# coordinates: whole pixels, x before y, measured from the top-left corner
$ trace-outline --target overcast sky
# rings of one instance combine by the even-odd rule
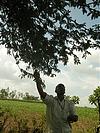
[[[74,96],[79,96],[80,100],[80,102],[79,106],[91,106],[88,101],[88,97],[92,94],[94,89],[98,86],[100,86],[100,51],[98,50],[92,50],[92,55],[87,58],[86,60],[84,59],[81,60],[81,64],[79,65],[78,66],[73,64],[73,60],[71,58],[69,64],[65,67],[64,67],[60,65],[61,70],[62,69],[61,73],[57,74],[57,76],[53,78],[48,77],[41,75],[42,77],[45,81],[46,87],[45,91],[50,94],[55,95],[54,89],[55,91],[55,87],[58,83],[62,83],[65,85],[66,89],[66,95],[72,95],[70,96],[76,95]],[[7,54],[6,49],[2,46],[0,46],[0,88],[5,88],[9,87],[12,90],[16,90],[20,92],[29,92],[32,96],[32,94],[35,96],[39,96],[37,90],[36,91],[36,86],[32,79],[20,79],[19,74],[20,76],[20,72],[16,64],[14,58],[8,55]],[[73,17],[78,18],[78,21],[83,22],[87,22],[87,25],[90,26],[93,24],[98,23],[100,20],[100,19],[96,20],[90,21],[86,16],[82,17],[79,12],[76,12],[75,14],[74,10],[72,13]]]
[[[93,49],[92,51],[92,56],[87,56],[89,57],[85,60],[86,59],[81,60],[81,64],[79,65],[74,65],[72,59],[70,61],[68,65],[68,66],[65,67],[61,66],[59,67],[62,69],[61,73],[57,74],[57,76],[53,78],[48,77],[41,75],[41,76],[45,81],[46,87],[45,91],[49,94],[55,95],[54,89],[55,91],[55,86],[59,83],[63,83],[66,87],[66,95],[77,96],[81,97],[80,98],[80,106],[90,106],[90,104],[88,102],[88,96],[93,93],[93,91],[96,87],[100,85],[100,57],[99,50],[94,51]],[[6,54],[6,50],[5,48],[0,46],[0,88],[5,88],[10,87],[11,90],[16,90],[19,92],[28,92],[32,95],[37,96],[39,96],[37,90],[36,91],[36,86],[32,79],[20,79],[19,74],[20,76],[20,72],[17,66],[13,57]]]

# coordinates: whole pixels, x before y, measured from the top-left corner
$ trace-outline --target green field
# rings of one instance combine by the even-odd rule
[[[46,108],[44,104],[43,103],[33,102],[26,102],[18,101],[4,100],[0,100],[0,133],[33,133],[34,130],[35,132],[36,133],[43,133],[43,131],[46,133],[45,128],[46,124],[45,119],[45,112]],[[79,121],[73,124],[73,133],[93,133],[95,132],[95,128],[97,124],[98,120],[98,115],[97,110],[93,108],[81,107],[76,107],[76,110],[79,117]]]

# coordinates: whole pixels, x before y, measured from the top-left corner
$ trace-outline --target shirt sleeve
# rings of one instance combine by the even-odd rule
[[[54,100],[54,97],[51,95],[46,94],[46,97],[43,99],[42,97],[42,101],[47,105],[53,104]]]
[[[69,111],[70,115],[76,115],[75,105],[74,102],[70,101],[69,106]]]

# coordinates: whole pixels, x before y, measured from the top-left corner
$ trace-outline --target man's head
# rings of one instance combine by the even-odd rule
[[[56,92],[59,99],[62,100],[64,99],[65,87],[63,84],[58,84],[55,89],[55,93]]]

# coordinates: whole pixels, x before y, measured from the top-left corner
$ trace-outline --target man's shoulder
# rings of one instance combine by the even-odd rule
[[[64,99],[67,104],[72,105],[75,103],[71,100],[67,98]]]
[[[56,101],[58,99],[57,96],[53,96]]]
[[[70,102],[70,99],[69,99],[65,97],[64,99],[66,102]]]
[[[46,97],[43,99],[46,100],[54,99],[54,96],[52,95],[46,94]]]
[[[55,96],[47,94],[47,97],[55,98],[53,97]]]

